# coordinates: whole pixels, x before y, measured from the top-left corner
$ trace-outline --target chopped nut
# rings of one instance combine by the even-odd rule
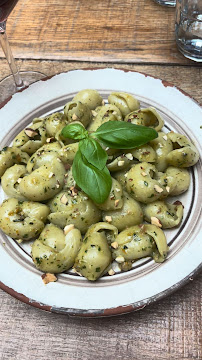
[[[167,140],[167,136],[166,135],[162,137],[164,138],[162,139]]]
[[[18,178],[16,182],[19,183],[22,181],[22,178]]]
[[[74,268],[72,268],[72,272],[78,274],[79,276],[83,276]]]
[[[94,117],[97,116],[98,113],[94,110],[92,110],[92,114]]]
[[[62,203],[66,205],[68,203],[68,199],[66,195],[64,194],[63,194],[60,199],[61,203]]]
[[[142,177],[143,176],[146,176],[148,174],[145,172],[141,172]]]
[[[60,158],[58,158],[56,159],[60,162],[62,162]]]
[[[71,192],[71,196],[76,196],[78,193],[78,189],[76,187],[72,187],[70,188]]]
[[[159,193],[163,192],[163,190],[160,186],[156,185],[154,185],[154,189]]]
[[[109,149],[109,147],[107,147],[106,146],[105,151],[108,151]],[[113,156],[112,157],[113,159]]]
[[[72,116],[72,120],[77,120],[78,118],[76,114],[74,113]]]
[[[166,191],[169,192],[170,192],[170,187],[168,186],[166,186]]]
[[[115,261],[119,263],[123,263],[125,260],[123,256],[119,256],[117,257],[116,257]]]
[[[127,159],[132,160],[133,160],[133,155],[130,153],[128,153],[125,155]]]
[[[112,222],[112,217],[110,216],[105,216],[105,220],[108,222]]]
[[[162,148],[163,146],[163,144],[161,143],[159,143],[159,147]]]
[[[19,244],[20,244],[24,241],[21,239],[19,239],[15,241]]]
[[[56,187],[57,188],[59,189],[60,188],[60,184],[59,180],[57,180]]]
[[[115,207],[117,207],[119,203],[119,199],[115,200]]]
[[[118,161],[118,166],[123,166],[124,165],[124,161],[123,160],[119,160],[121,161]]]
[[[51,178],[55,176],[56,175],[52,172],[51,172],[48,177]]]
[[[57,281],[57,277],[53,274],[49,273],[45,273],[47,274],[44,274],[41,276],[43,281],[45,285],[51,282],[53,282]]]
[[[75,228],[74,224],[69,224],[71,225],[66,225],[64,229],[64,234],[66,235],[72,230]]]
[[[159,219],[155,217],[151,217],[151,223],[152,225],[156,225],[156,226],[161,228],[162,226],[162,225]]]
[[[111,276],[115,275],[115,271],[112,269],[111,268],[108,272],[109,275]]]
[[[112,243],[111,242],[111,247],[115,249],[119,248],[118,247],[118,243],[116,241]]]
[[[26,128],[24,131],[27,136],[31,138],[35,137],[35,136],[39,135],[39,132],[31,128]]]
[[[46,141],[48,143],[49,143],[54,141],[54,137],[49,137],[51,138],[47,138]]]
[[[128,175],[128,173],[124,174],[124,177],[127,177]]]
[[[120,189],[119,188],[115,188],[116,192],[120,192]]]

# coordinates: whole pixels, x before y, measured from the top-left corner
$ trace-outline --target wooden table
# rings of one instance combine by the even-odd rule
[[[174,37],[174,9],[161,7],[151,0],[101,0],[34,0],[20,0],[9,19],[7,28],[10,42],[20,70],[37,70],[49,75],[78,68],[112,66],[118,68],[125,68],[147,73],[173,83],[202,103],[202,69],[200,65],[184,58],[177,50]],[[43,312],[22,303],[0,290],[0,359],[7,360],[75,359],[80,360],[90,359],[143,360],[153,359],[155,360],[202,359],[201,317],[202,291],[202,274],[172,295],[138,312],[114,318],[96,319],[75,318]],[[0,52],[0,79],[9,74],[9,67]]]

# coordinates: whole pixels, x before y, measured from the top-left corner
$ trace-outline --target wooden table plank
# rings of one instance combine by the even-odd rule
[[[20,302],[9,295],[0,290],[0,360],[92,360],[96,359],[103,360],[202,360],[202,339],[201,335],[202,321],[202,273],[192,281],[184,287],[166,298],[137,312],[114,318],[96,319],[88,319],[70,318],[66,316],[46,313]],[[180,87],[202,103],[202,67],[172,66],[127,65],[113,64],[114,67],[125,68],[142,72],[158,77],[171,82],[175,85]],[[39,70],[49,75],[77,68],[85,68],[93,65],[85,62],[40,61],[34,60],[19,60],[18,65],[21,70]],[[9,73],[8,65],[5,60],[0,60],[0,79]],[[104,64],[94,63],[93,67],[103,67]]]
[[[7,26],[9,37],[15,57],[19,58],[42,59],[50,59],[111,62],[130,63],[146,63],[195,64],[189,60],[185,59],[178,51],[175,44],[174,29],[175,9],[161,6],[157,4],[152,0],[140,0],[136,1],[130,0],[93,0],[89,1],[83,0],[20,0],[10,16]]]

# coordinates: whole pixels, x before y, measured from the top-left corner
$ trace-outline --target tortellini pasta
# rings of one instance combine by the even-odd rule
[[[126,261],[134,261],[143,257],[150,256],[154,258],[156,262],[162,262],[166,258],[168,250],[166,239],[164,234],[162,230],[158,227],[154,225],[150,225],[142,224],[142,226],[137,225],[124,230],[116,237],[116,241],[119,247],[113,250],[113,258],[122,264]]]
[[[26,167],[23,165],[18,165],[16,164],[6,170],[4,174],[1,179],[1,184],[4,191],[8,196],[13,197],[19,200],[26,200],[26,198],[21,194],[19,190],[19,186],[20,182],[25,175],[27,171],[26,172]]]
[[[76,258],[74,266],[77,271],[84,276],[89,280],[94,281],[103,274],[103,273],[108,267],[112,261],[112,257],[107,238],[106,231],[111,231],[113,240],[118,233],[117,228],[112,225],[105,223],[97,223],[99,224],[92,225],[87,232],[83,240],[82,246]]]
[[[103,221],[108,221],[113,225],[120,231],[121,231],[128,227],[142,223],[143,219],[143,214],[142,209],[139,203],[130,196],[127,192],[123,192],[123,207],[120,209],[115,210],[111,211],[104,211],[103,214]]]
[[[56,274],[70,270],[93,282],[105,274],[113,275],[118,271],[128,271],[133,267],[133,263],[148,256],[156,262],[162,262],[166,259],[168,250],[166,238],[162,229],[170,229],[180,225],[183,218],[183,205],[178,197],[169,202],[169,197],[179,196],[188,190],[190,183],[190,176],[188,168],[197,162],[199,155],[195,145],[185,136],[172,131],[167,133],[162,131],[164,121],[158,112],[152,107],[141,109],[139,100],[131,94],[123,92],[113,92],[108,96],[108,104],[95,89],[84,89],[77,93],[68,103],[64,104],[64,110],[36,119],[16,136],[12,146],[3,148],[0,154],[0,175],[3,190],[9,199],[4,200],[0,207],[0,228],[9,236],[17,240],[33,240],[31,254],[34,263],[38,270]],[[106,166],[112,177],[112,186],[108,198],[101,204],[94,203],[75,182],[74,175],[74,158],[79,148],[79,140],[66,138],[62,134],[63,127],[73,122],[79,124],[89,132],[89,137],[98,127],[109,121],[129,122],[133,124],[150,127],[158,131],[158,137],[144,145],[134,148],[123,149],[110,148],[100,142],[107,155]],[[94,191],[101,191],[95,185]]]
[[[199,157],[199,153],[195,146],[188,140],[186,136],[177,133],[171,132],[166,136],[172,141],[173,147],[175,149],[168,154],[166,158],[169,165],[170,165],[182,168],[192,166],[198,161]]]
[[[126,185],[126,189],[131,195],[134,199],[143,203],[149,203],[157,200],[160,196],[163,189],[161,189],[158,182],[154,177],[154,176],[157,171],[154,165],[144,162],[135,165],[127,172]]]
[[[113,92],[109,95],[108,100],[108,102],[111,104],[115,105],[121,112],[123,116],[124,117],[131,112],[140,108],[140,104],[138,100],[136,99],[130,94],[123,92]]]
[[[52,224],[48,224],[43,230],[40,235],[38,239],[33,243],[32,248],[32,257],[36,267],[42,271],[50,273],[59,273],[67,270],[73,266],[76,257],[79,251],[81,244],[82,239],[81,234],[79,230],[72,227],[65,235],[65,228],[63,232],[63,230]]]
[[[80,101],[81,103],[86,105],[92,110],[101,105],[102,105],[103,100],[99,93],[95,90],[89,89],[84,89],[86,90],[82,90],[79,92],[74,96],[73,101]]]
[[[22,151],[16,147],[12,146],[14,147],[5,147],[1,150],[0,155],[0,177],[2,177],[2,176],[7,169],[15,164],[27,164],[29,157],[27,153]]]
[[[20,149],[30,155],[31,155],[43,145],[44,145],[47,139],[47,135],[46,128],[44,121],[39,121],[21,131],[15,138],[13,142],[13,146],[19,147]]]
[[[3,231],[9,236],[15,239],[27,240],[32,239],[38,236],[44,228],[44,224],[50,211],[48,206],[39,203],[26,201],[19,201],[14,198],[10,198],[5,200],[0,207],[0,226]]]
[[[102,125],[104,123],[110,121],[121,121],[123,120],[122,115],[119,109],[114,105],[110,104],[105,104],[107,105],[102,106],[98,109],[94,111],[94,115],[95,115],[92,122],[91,123],[88,128],[88,131],[91,132],[96,131],[98,127]]]
[[[182,219],[183,215],[183,207],[181,203],[173,204],[166,203],[162,201],[156,201],[152,203],[144,206],[143,207],[144,219],[149,222],[153,222],[158,224],[158,226],[164,229],[168,228],[172,228],[176,226],[178,226]]]
[[[49,219],[52,223],[57,225],[62,228],[68,224],[74,224],[82,233],[86,232],[89,226],[97,222],[101,219],[101,212],[92,201],[92,200],[87,197],[86,194],[81,191],[79,191],[74,187],[66,191],[61,192],[57,195],[50,201],[49,205],[51,212],[49,216]]]
[[[52,114],[46,118],[45,119],[45,123],[47,134],[47,135],[51,137],[55,137],[56,133],[62,129],[67,123],[67,119],[65,115],[59,112],[57,112]]]
[[[161,117],[153,107],[149,107],[151,108],[146,108],[138,110],[139,111],[134,111],[127,115],[124,120],[127,122],[129,122],[137,125],[141,125],[154,128],[156,131],[160,131],[162,128],[164,124],[164,122]]]
[[[87,105],[83,104],[79,101],[73,101],[67,103],[64,108],[64,114],[65,114],[68,121],[69,122],[79,121],[80,122],[86,127],[88,125],[92,118],[92,114],[89,107]]]
[[[58,193],[62,189],[64,180],[65,169],[60,159],[53,159],[51,164],[43,165],[38,168],[25,177],[23,177],[19,185],[19,190],[22,195],[29,200],[36,201],[43,201],[47,200],[51,198]]]

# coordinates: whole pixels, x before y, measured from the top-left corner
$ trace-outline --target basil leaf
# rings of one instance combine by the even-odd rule
[[[78,150],[74,159],[72,169],[74,179],[79,187],[96,203],[102,203],[106,200],[109,195],[111,188],[112,184],[112,180],[108,169],[105,167],[101,171],[89,163],[86,158],[82,154],[80,150]]]
[[[91,136],[95,137],[99,140],[105,145],[111,148],[120,149],[129,149],[137,147],[145,144],[154,139],[158,137],[158,133],[154,129],[149,127],[132,124],[128,122],[114,121],[108,121],[100,126]]]
[[[63,128],[61,134],[66,138],[72,138],[70,139],[80,140],[85,138],[88,137],[88,131],[81,125],[77,123],[71,123]]]
[[[91,138],[89,138],[87,139],[81,140],[79,144],[79,148],[82,154],[83,155],[84,155],[88,162],[93,165],[100,170],[101,170],[105,167],[107,160],[108,156],[106,152],[97,141]]]

